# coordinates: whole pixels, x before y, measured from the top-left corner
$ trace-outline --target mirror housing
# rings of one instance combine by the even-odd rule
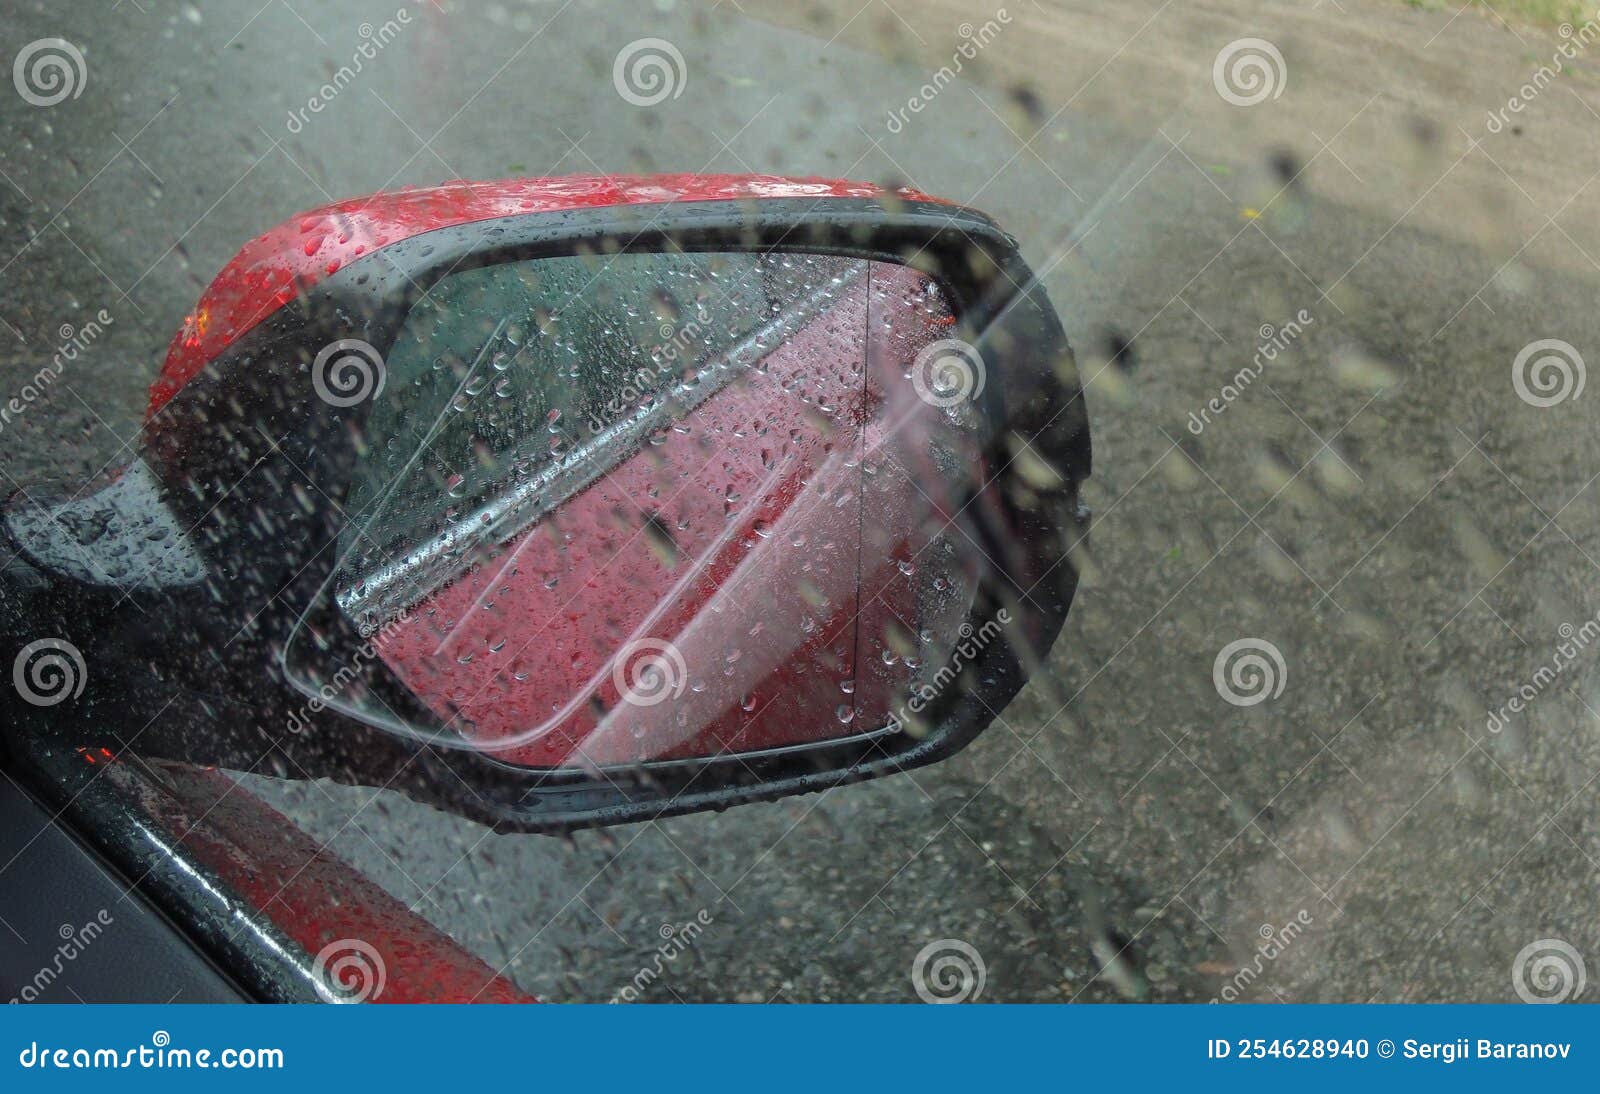
[[[97,666],[83,699],[97,740],[59,707],[36,714],[49,731],[120,749],[137,728],[121,712],[178,709],[138,732],[135,751],[238,769],[390,787],[505,830],[553,831],[656,817],[821,789],[937,762],[979,734],[1043,662],[1064,621],[1077,584],[1070,553],[1087,529],[1077,492],[1090,470],[1089,434],[1081,390],[1059,320],[1011,239],[981,214],[905,191],[811,180],[660,178],[475,183],[356,200],[296,219],[250,245],[184,324],[155,388],[138,461],[97,494],[53,507],[51,521],[15,508],[5,524],[28,566],[30,629],[51,618]],[[900,699],[888,724],[865,731],[749,750],[535,767],[471,739],[405,681],[383,649],[385,620],[341,609],[335,586],[354,526],[344,504],[370,447],[371,418],[386,379],[383,368],[409,317],[445,279],[462,271],[581,256],[599,260],[624,255],[823,256],[914,271],[939,289],[968,372],[957,399],[974,407],[970,474],[949,473],[941,510],[976,570],[964,619],[945,643],[948,659]],[[142,510],[180,530],[161,559],[114,572],[68,531],[109,512],[118,528]],[[924,403],[939,409],[945,393],[924,375]],[[869,515],[878,499],[864,477],[856,503]],[[682,693],[650,709],[668,717]],[[680,420],[694,408],[668,407]]]

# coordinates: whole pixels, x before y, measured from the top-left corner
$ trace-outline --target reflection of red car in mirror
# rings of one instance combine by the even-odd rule
[[[909,470],[927,462],[931,445],[957,441],[956,431],[903,380],[917,354],[942,335],[954,319],[938,287],[925,276],[888,263],[809,257],[788,272],[745,262],[742,275],[760,280],[763,325],[747,335],[753,362],[741,376],[721,363],[647,354],[651,367],[619,377],[644,388],[648,397],[633,421],[607,422],[581,439],[589,481],[569,497],[545,500],[538,517],[459,574],[404,605],[406,615],[379,633],[382,659],[433,711],[505,761],[534,767],[635,762],[767,749],[885,729],[921,658],[912,639],[935,609],[912,576],[930,538],[921,528],[954,512],[935,476]],[[631,280],[656,293],[669,281],[663,256],[620,256],[590,279]],[[364,592],[340,596],[346,611],[369,611],[379,592],[406,584],[404,566],[388,568],[383,583],[355,575]],[[636,438],[652,427],[650,404],[682,412],[641,446]],[[508,507],[493,497],[443,531],[459,540],[481,511]],[[720,351],[726,331],[691,330],[691,340]],[[712,279],[680,276],[674,291],[716,286]],[[698,392],[667,404],[688,371]],[[374,622],[394,620],[394,599]]]

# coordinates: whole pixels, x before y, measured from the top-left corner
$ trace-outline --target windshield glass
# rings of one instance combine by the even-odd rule
[[[1599,961],[1600,801],[1600,402],[1585,373],[1600,357],[1600,191],[1593,154],[1600,103],[1600,12],[1555,0],[1303,4],[903,0],[294,2],[7,6],[12,55],[51,42],[66,84],[0,84],[0,472],[9,500],[3,566],[8,773],[73,801],[65,763],[152,827],[178,797],[160,764],[186,764],[257,802],[338,869],[315,876],[349,908],[381,905],[435,940],[388,958],[394,969],[449,944],[519,991],[561,1001],[913,1001],[924,997],[928,946],[956,943],[982,1001],[1515,1001],[1528,947]],[[407,189],[384,220],[302,212],[371,193],[466,179],[556,178],[581,197],[551,216],[577,224],[617,174],[642,177],[641,231],[689,178],[707,193],[744,175],[743,210],[781,191],[801,217],[842,178],[882,188],[881,205],[963,236],[956,206],[983,211],[1014,241],[1072,350],[1032,364],[1053,386],[1020,394],[1006,367],[923,384],[934,443],[870,446],[929,343],[979,338],[953,288],[986,272],[977,258],[889,301],[915,313],[917,334],[850,400],[721,419],[694,509],[651,494],[702,379],[770,334],[780,345],[871,266],[923,272],[932,252],[830,213],[853,256],[638,250],[626,239],[543,259],[421,271],[429,231],[464,199]],[[808,688],[761,741],[788,748],[805,718],[827,742],[868,738],[850,692],[859,666],[959,693],[983,725],[935,765],[813,792],[549,837],[473,819],[517,796],[462,777],[443,748],[346,719],[326,738],[309,731],[359,677],[364,706],[406,725],[434,712],[603,721],[629,691],[618,648],[654,618],[629,597],[727,575],[778,526],[756,503],[790,506],[773,569],[729,610],[705,593],[708,664],[679,676],[661,650],[632,679],[680,692],[655,712],[756,703],[751,658],[867,605],[858,574],[916,585],[880,599],[876,645],[822,633],[794,672]],[[432,692],[400,686],[380,629],[506,544],[529,542],[544,570],[471,586],[474,612],[504,589],[605,617],[603,651],[539,637],[514,668],[564,682],[511,713],[473,690],[501,632],[466,630],[477,646],[427,647]],[[319,347],[284,336],[315,289],[375,299],[381,282],[410,294],[388,329],[382,393],[306,435],[296,423]],[[1086,410],[1095,458],[1061,525],[998,523],[967,503],[987,486],[1024,511],[1060,478],[1025,411],[1058,397]],[[991,644],[983,619],[1055,611],[1052,587],[1017,580],[990,604],[971,594],[970,573],[1039,552],[1078,581],[1058,636]],[[555,478],[625,433],[640,489],[583,510],[586,529],[534,518],[588,482]],[[270,858],[280,830],[253,824],[212,844],[281,920],[298,872]],[[264,730],[252,721],[303,656],[321,667]],[[982,453],[947,441],[997,405],[1009,413]],[[1026,683],[982,710],[1002,644]],[[42,705],[41,656],[87,689]],[[180,373],[190,401],[152,402],[151,385]],[[203,308],[199,296],[247,244],[255,249]],[[789,480],[764,426],[808,462]],[[632,542],[625,573],[583,552]],[[945,673],[917,659],[964,648],[974,652]],[[182,798],[199,818],[227,791]],[[222,347],[250,361],[223,380]],[[893,533],[937,548],[915,560]]]

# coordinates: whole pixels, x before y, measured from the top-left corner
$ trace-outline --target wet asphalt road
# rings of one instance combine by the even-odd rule
[[[1511,362],[1533,340],[1560,339],[1600,362],[1596,293],[1596,66],[1583,62],[1508,132],[1486,137],[1482,120],[1551,49],[1551,37],[1377,2],[1311,15],[1222,2],[1180,12],[1160,5],[1043,5],[1012,13],[974,67],[893,133],[885,122],[956,48],[967,12],[953,4],[786,5],[420,4],[401,35],[297,133],[286,123],[397,3],[134,4],[91,16],[4,3],[7,57],[41,36],[73,40],[87,61],[81,96],[38,108],[0,91],[0,391],[19,387],[63,337],[103,307],[115,322],[48,397],[0,431],[0,469],[11,482],[77,485],[127,451],[166,342],[205,283],[244,240],[302,208],[393,184],[606,170],[762,171],[894,179],[982,207],[1022,240],[1079,348],[1097,447],[1079,601],[1041,679],[972,748],[936,769],[796,800],[561,839],[495,834],[399,797],[321,784],[250,782],[319,839],[524,987],[554,1000],[606,1000],[653,958],[666,924],[712,921],[645,997],[666,1000],[911,1000],[913,958],[929,941],[959,938],[982,956],[985,1000],[1206,1001],[1258,964],[1239,994],[1257,1000],[1514,1000],[1513,961],[1528,943],[1554,937],[1599,962],[1600,649],[1579,656],[1497,733],[1485,721],[1555,656],[1563,631],[1600,611],[1594,395],[1537,408],[1515,394]],[[1284,94],[1252,108],[1222,102],[1210,80],[1217,50],[1246,34],[1270,37],[1288,58]],[[645,35],[671,40],[685,56],[682,95],[643,109],[614,93],[612,58]],[[1226,703],[1212,677],[1218,651],[1245,638],[1280,652],[1282,692],[1250,707]],[[1266,370],[1195,435],[1196,413],[1302,310],[1311,317]],[[1266,934],[1293,939],[1258,963]]]

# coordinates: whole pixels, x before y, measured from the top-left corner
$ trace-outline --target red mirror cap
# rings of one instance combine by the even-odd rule
[[[317,282],[364,255],[428,231],[507,216],[626,205],[775,199],[884,198],[945,204],[952,203],[908,188],[886,189],[870,182],[762,175],[662,174],[635,176],[578,176],[473,182],[463,180],[427,188],[409,188],[345,200],[299,214],[247,243],[212,281],[170,345],[160,373],[151,388],[146,420],[155,415],[186,383],[235,340]]]

